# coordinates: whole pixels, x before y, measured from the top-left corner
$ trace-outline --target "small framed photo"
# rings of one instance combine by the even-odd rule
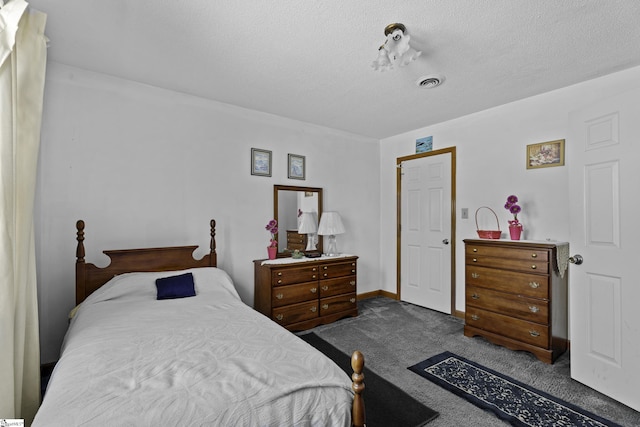
[[[428,152],[432,151],[433,145],[433,137],[431,136],[430,136],[422,138],[416,139],[416,154],[424,152]]]
[[[288,179],[296,179],[305,180],[305,156],[303,156],[292,154],[288,154]]]
[[[251,174],[254,175],[272,177],[272,152],[268,150],[264,150],[255,148],[251,148]]]
[[[526,152],[527,169],[543,168],[547,167],[564,166],[565,162],[565,139],[557,140],[528,145]]]

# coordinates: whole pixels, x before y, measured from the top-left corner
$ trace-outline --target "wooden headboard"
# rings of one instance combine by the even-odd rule
[[[81,303],[88,296],[116,275],[131,272],[153,272],[179,270],[198,267],[217,267],[217,261],[215,235],[216,222],[212,219],[210,223],[210,252],[199,260],[194,259],[193,254],[198,246],[185,246],[150,248],[115,250],[107,250],[103,251],[111,260],[108,266],[100,268],[91,263],[85,263],[84,233],[85,225],[84,220],[78,220],[76,224],[77,231],[76,270],[76,304]]]

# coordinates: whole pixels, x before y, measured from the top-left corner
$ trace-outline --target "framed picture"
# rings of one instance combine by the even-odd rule
[[[416,139],[416,154],[424,152],[427,152],[432,151],[433,145],[433,137],[431,136],[430,136],[422,138]]]
[[[535,144],[527,145],[526,155],[527,169],[531,169],[558,166],[564,166],[565,162],[564,152],[565,148],[565,139],[545,142]]]
[[[292,179],[296,179],[305,180],[305,156],[303,156],[292,154],[288,154],[288,178]]]
[[[271,177],[272,173],[272,152],[268,150],[264,150],[255,148],[251,148],[251,174],[254,175]]]

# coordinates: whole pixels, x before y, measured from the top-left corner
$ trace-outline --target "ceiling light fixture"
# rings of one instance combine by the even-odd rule
[[[373,69],[383,71],[390,70],[396,66],[405,66],[419,57],[422,52],[416,50],[409,45],[410,37],[406,31],[406,27],[400,23],[394,23],[386,26],[384,32],[387,40],[380,47],[378,53],[378,57],[372,64]]]

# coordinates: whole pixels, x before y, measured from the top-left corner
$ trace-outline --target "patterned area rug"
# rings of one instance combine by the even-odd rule
[[[497,372],[449,352],[444,352],[408,368],[412,371],[450,391],[468,400],[477,406],[494,413],[501,419],[515,426],[594,426],[621,427],[617,424],[535,389]]]

